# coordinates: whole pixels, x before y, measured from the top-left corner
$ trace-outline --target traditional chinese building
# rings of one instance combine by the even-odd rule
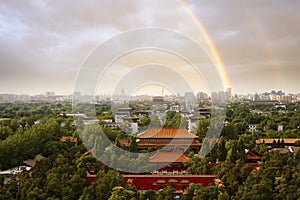
[[[215,176],[216,175],[163,175],[165,176],[159,175],[147,175],[131,174],[129,175],[123,175],[124,177],[124,181],[126,184],[133,185],[137,188],[138,191],[152,190],[157,191],[164,188],[168,186],[174,187],[176,189],[176,193],[180,193],[182,194],[185,189],[188,188],[189,184],[193,183],[196,184],[200,184],[204,186],[206,186],[209,184],[214,182]]]
[[[34,167],[36,162],[37,161],[38,161],[45,158],[45,157],[40,154],[36,155],[33,159],[30,159],[23,161],[23,164],[30,167]]]
[[[142,191],[151,190],[157,191],[164,188],[168,186],[174,187],[176,189],[176,193],[182,194],[185,189],[188,188],[189,184],[193,183],[196,184],[201,184],[202,186],[206,186],[210,184],[210,183],[214,183],[215,177],[215,175],[186,175],[181,174],[177,175],[170,175],[150,174],[123,174],[124,179],[124,183],[133,186],[135,186],[138,191]],[[96,181],[96,175],[94,174],[87,174],[88,185],[90,185]]]
[[[77,144],[78,142],[78,138],[70,136],[62,136],[60,139],[61,142],[68,142],[68,141],[72,143],[73,144]]]
[[[285,147],[286,146],[295,146],[295,143],[299,141],[300,143],[300,138],[260,138],[262,139],[258,139],[255,141],[257,145],[264,144],[265,144],[270,147],[271,147],[274,141],[277,143],[283,143]]]
[[[150,163],[155,165],[156,170],[154,171],[157,173],[161,172],[164,174],[185,174],[186,172],[186,168],[184,165],[184,163],[189,161],[190,159],[182,153],[180,152],[157,152],[156,154],[151,157],[150,157],[149,161]]]
[[[162,147],[168,148],[171,149],[177,148],[178,150],[181,146],[183,150],[184,149],[189,147],[196,151],[197,153],[199,150],[201,145],[198,139],[198,136],[189,132],[184,128],[150,128],[143,132],[137,135],[137,144],[139,149],[156,149]]]
[[[259,162],[261,161],[261,157],[256,155],[249,150],[247,149],[245,149],[245,152],[247,160],[244,162],[247,164],[253,169],[259,169]]]
[[[168,186],[174,187],[176,190],[175,194],[182,194],[185,189],[192,183],[199,184],[206,186],[211,183],[214,183],[215,175],[193,175],[187,174],[184,164],[190,160],[187,156],[183,154],[184,150],[189,147],[198,152],[201,146],[197,136],[189,132],[184,128],[150,128],[145,131],[137,135],[137,144],[139,149],[154,149],[156,150],[165,147],[163,149],[158,151],[149,158],[149,162],[155,166],[156,170],[151,173],[153,174],[123,174],[125,184],[134,185],[139,191],[152,190],[157,191]],[[87,174],[88,184],[91,184],[96,181],[96,175],[92,174]],[[128,141],[122,142],[123,146],[128,146]]]

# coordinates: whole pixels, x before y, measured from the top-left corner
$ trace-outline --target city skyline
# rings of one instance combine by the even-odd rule
[[[172,92],[168,91],[166,93],[166,88],[160,88],[160,91],[156,89],[155,93],[149,93],[148,90],[146,92],[138,91],[136,93],[132,94],[126,94],[125,90],[120,92],[122,93],[106,94],[81,94],[80,92],[76,92],[65,94],[57,93],[54,91],[44,91],[43,93],[35,94],[21,93],[23,94],[11,93],[0,93],[0,97],[6,96],[27,97],[25,96],[32,97],[63,97],[61,96],[73,98],[73,96],[82,97],[87,96],[104,97],[108,98],[121,97],[140,97],[144,96],[153,97],[183,97],[193,95],[194,97],[193,98],[205,99],[209,99],[213,95],[220,94],[222,95],[226,93],[230,96],[232,97],[236,96],[237,97],[253,97],[253,98],[257,95],[260,97],[267,96],[271,97],[271,96],[275,97],[284,96],[291,96],[298,97],[299,101],[300,99],[300,92],[294,93],[288,93],[284,91],[280,90],[276,91],[275,90],[260,92],[262,93],[243,93],[245,94],[237,93],[232,93],[232,88],[228,88],[224,91],[212,92],[213,93],[203,91],[199,91],[195,93],[193,92],[189,92],[187,91],[183,93],[172,94]],[[268,99],[264,99],[262,100],[266,100]],[[201,96],[203,97],[198,97]]]
[[[191,38],[200,44],[207,50],[208,56],[214,57],[205,35],[199,26],[200,22],[210,38],[224,65],[225,74],[229,81],[228,85],[236,94],[259,93],[273,90],[296,94],[300,92],[299,79],[300,69],[298,65],[300,58],[299,48],[300,18],[300,2],[295,0],[285,1],[274,0],[243,2],[237,1],[229,2],[189,0],[185,1],[137,1],[123,2],[109,1],[89,2],[75,2],[30,1],[26,3],[11,1],[4,1],[0,3],[0,40],[1,48],[0,93],[31,94],[40,94],[46,91],[53,91],[59,94],[71,94],[74,90],[77,75],[83,62],[92,50],[105,41],[125,31],[145,27],[157,27],[177,31]],[[193,68],[173,55],[155,51],[139,51],[118,59],[107,71],[104,88],[99,87],[103,94],[113,91],[119,80],[138,66],[147,63],[159,63],[170,68],[187,80],[194,92],[210,90],[205,87],[204,80],[196,76]],[[171,79],[165,71],[161,76]],[[156,93],[148,89],[149,94]]]

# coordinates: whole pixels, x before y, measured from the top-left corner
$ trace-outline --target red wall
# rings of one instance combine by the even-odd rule
[[[90,185],[96,181],[96,175],[87,175],[87,184]]]
[[[143,175],[135,174],[137,175],[132,174],[134,175],[123,175],[124,177],[124,184],[128,184],[132,183],[137,189],[138,190],[153,190],[157,191],[162,188],[169,186],[173,186],[177,190],[182,190],[187,187],[188,187],[189,184],[182,184],[179,182],[183,180],[187,180],[191,183],[202,184],[203,186],[207,186],[208,184],[213,183],[215,176],[213,175]],[[96,175],[88,175],[87,178],[88,185],[90,185],[96,181]],[[167,183],[165,184],[153,184],[159,180],[163,180]],[[169,179],[173,179],[177,180],[177,183],[168,183]]]
[[[202,186],[207,186],[208,184],[213,183],[215,176],[213,175],[164,175],[158,176],[160,175],[124,175],[124,181],[126,185],[127,183],[132,181],[132,185],[134,185],[137,189],[138,190],[154,190],[156,191],[160,189],[168,186],[172,186],[178,190],[182,190],[187,187],[188,187],[189,184],[180,184],[181,179],[182,180],[187,180],[191,183],[196,183],[204,185]],[[152,184],[159,180],[163,180],[166,181],[166,184],[156,184],[154,185]],[[169,179],[173,179],[177,180],[177,183],[168,183]]]

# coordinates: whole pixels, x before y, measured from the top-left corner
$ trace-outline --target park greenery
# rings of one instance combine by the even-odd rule
[[[138,152],[135,135],[128,134],[121,128],[114,129],[103,127],[101,123],[103,119],[114,119],[109,102],[101,102],[95,106],[96,115],[99,120],[99,126],[88,125],[80,132],[75,128],[74,119],[65,115],[72,112],[72,107],[70,103],[57,103],[36,102],[32,103],[0,103],[0,171],[6,170],[21,165],[24,160],[31,159],[38,154],[42,154],[45,158],[40,160],[29,170],[18,174],[0,175],[0,199],[37,199],[41,200],[72,199],[90,200],[95,199],[103,200],[152,199],[174,199],[174,188],[168,187],[157,193],[151,190],[140,194],[135,187],[124,184],[121,172],[103,165],[93,156],[82,157],[81,155],[92,148],[97,152],[114,151],[114,145],[125,149],[120,143],[120,139],[127,139],[129,145],[128,150],[132,152]],[[213,184],[206,187],[192,183],[181,198],[187,200],[208,199],[239,199],[243,200],[258,199],[300,199],[300,151],[282,153],[276,150],[270,150],[265,144],[257,145],[254,141],[259,138],[300,138],[300,103],[291,103],[284,106],[264,105],[253,105],[238,103],[231,103],[226,106],[226,117],[220,140],[216,145],[210,147],[211,151],[206,157],[201,158],[189,149],[186,153],[191,159],[186,163],[188,174],[215,174],[217,178],[223,181],[225,187],[219,187]],[[145,127],[141,131],[148,127],[186,127],[187,123],[179,113],[174,111],[167,111],[162,125],[155,115],[144,115],[139,121],[139,127]],[[204,138],[210,124],[210,118],[201,118],[198,123],[198,127],[194,127],[193,132],[199,136],[200,141],[205,142]],[[107,157],[100,159],[110,163],[120,159],[125,166],[129,159],[135,159],[143,171],[144,164],[149,158],[142,155],[134,158],[122,157]],[[259,169],[255,170],[245,163],[246,159],[245,149],[249,150],[255,154],[262,157]],[[97,175],[96,182],[90,185],[87,184],[87,170],[93,166]],[[129,106],[134,109],[150,109],[152,103],[132,102]],[[84,138],[85,144],[80,139],[76,146],[69,141],[65,142],[60,141],[61,136],[70,136],[78,138]],[[115,144],[104,146],[102,136],[96,135],[99,131],[103,132],[108,140]],[[249,124],[256,124],[256,132],[249,132]],[[284,147],[284,140],[279,144],[273,144],[273,148]],[[278,125],[282,126],[284,130],[278,130]],[[200,106],[208,105],[202,102]]]

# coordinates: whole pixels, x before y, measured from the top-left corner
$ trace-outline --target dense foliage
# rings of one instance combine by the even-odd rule
[[[111,200],[120,199],[174,199],[174,188],[168,187],[156,194],[153,190],[139,194],[134,187],[124,184],[123,176],[117,171],[104,166],[92,156],[82,157],[83,153],[90,149],[96,149],[100,151],[113,151],[113,147],[100,145],[102,140],[96,133],[94,138],[89,137],[99,131],[95,127],[89,126],[80,134],[74,128],[73,119],[64,115],[71,112],[71,105],[67,103],[6,103],[0,105],[0,170],[4,170],[21,165],[24,160],[33,158],[38,154],[42,154],[46,158],[36,162],[35,166],[29,171],[24,170],[21,174],[0,175],[0,199],[80,199],[84,200],[91,199]],[[265,145],[255,145],[256,138],[289,138],[300,137],[299,131],[300,123],[300,104],[289,104],[285,106],[263,105],[249,105],[234,103],[227,106],[226,117],[226,124],[222,131],[222,136],[206,157],[200,158],[190,151],[189,156],[192,160],[186,164],[189,174],[215,174],[223,183],[225,187],[219,187],[212,185],[205,187],[195,184],[190,185],[182,199],[242,199],[300,199],[300,150],[290,153],[282,153],[276,150],[271,150]],[[116,146],[120,146],[119,139],[123,138],[128,139],[130,152],[138,152],[135,137],[124,134],[121,129],[101,128],[110,141],[114,142]],[[187,126],[182,116],[176,112],[168,111],[165,117],[163,127],[172,127]],[[245,148],[262,157],[262,161],[258,169],[254,170],[245,163]],[[96,113],[101,125],[101,119],[113,119],[109,104],[105,102],[96,106]],[[199,138],[203,139],[210,123],[210,119],[204,118],[199,120],[198,126],[195,131]],[[75,145],[70,142],[60,142],[60,136],[71,136],[78,137],[78,133],[83,137],[88,137],[87,144],[83,145],[79,139],[79,144]],[[140,127],[159,126],[161,122],[154,116],[144,116],[139,122]],[[87,170],[92,167],[97,175],[97,181],[91,185],[87,184]],[[150,104],[143,105],[134,102],[130,107],[140,109],[151,108]],[[141,155],[136,159],[142,170],[143,164],[148,158]],[[249,124],[256,124],[256,132],[249,132]],[[130,158],[124,157],[119,158],[125,166]],[[112,157],[106,157],[106,162],[114,162],[116,158]],[[276,148],[284,146],[284,142],[279,144],[273,144]],[[278,125],[282,125],[283,130],[278,130]]]

